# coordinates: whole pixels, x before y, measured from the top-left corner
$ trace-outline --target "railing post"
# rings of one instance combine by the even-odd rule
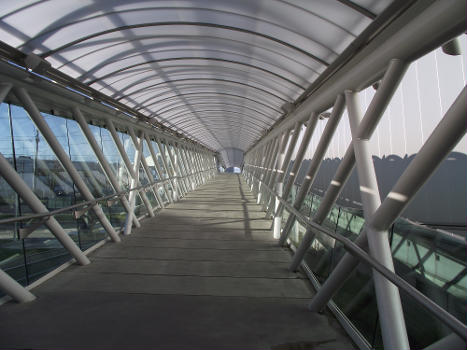
[[[63,166],[86,201],[91,201],[95,199],[73,164],[67,153],[63,149],[59,142],[36,106],[25,89],[23,88],[14,88],[14,93],[21,102],[31,118]],[[103,227],[114,242],[121,242],[120,238],[110,223],[99,205],[95,203],[92,208],[96,216],[101,223]]]

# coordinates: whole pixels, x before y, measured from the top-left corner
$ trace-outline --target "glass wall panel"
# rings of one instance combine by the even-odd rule
[[[159,166],[162,172],[161,176],[165,179],[169,177],[167,173],[167,171],[164,165],[158,145],[155,141],[151,141],[151,144],[154,151],[156,155]]]
[[[419,290],[465,323],[467,298],[466,285],[467,248],[465,243],[467,190],[467,158],[464,137],[457,147],[441,164],[434,174],[418,193],[402,216],[423,223],[423,225],[402,218],[398,219],[389,234],[396,272]],[[380,192],[383,199],[407,167],[465,84],[465,56],[448,56],[439,49],[412,63],[370,140],[370,149],[372,153]],[[382,344],[371,272],[367,267],[360,266],[333,299],[375,348],[382,348]],[[355,168],[323,223],[324,228],[355,240],[364,228],[364,223],[357,171]],[[351,141],[351,135],[347,113],[345,112],[333,138],[313,185],[301,209],[301,213],[309,217],[313,216]],[[401,293],[411,346],[415,348],[422,348],[448,334],[447,328],[423,310],[409,297]],[[339,243],[317,232],[305,260],[320,281],[324,281],[343,255],[344,251]],[[366,110],[376,92],[371,86],[361,92],[359,96],[362,109]],[[313,137],[307,152],[306,163],[311,159],[319,138]],[[291,240],[297,244],[301,241],[300,229],[296,225],[291,233]],[[322,133],[325,124],[318,122],[315,136]],[[461,39],[465,44],[466,38],[462,35]],[[418,325],[424,323],[423,331]]]
[[[3,104],[0,110],[0,149],[26,183],[50,211],[69,206],[84,200],[68,175],[24,109],[18,106]],[[28,284],[71,258],[68,253],[48,230],[44,225],[34,230],[26,239],[18,239],[18,228],[29,226],[29,222],[0,226],[0,263],[2,268],[21,283]],[[42,115],[94,196],[99,197],[114,192],[86,139],[75,121],[47,114]],[[106,233],[91,209],[76,220],[71,210],[54,216],[70,237],[84,250],[106,237]],[[28,214],[32,212],[2,178],[0,182],[0,201],[2,218]],[[95,137],[114,169],[123,169],[119,178],[122,184],[128,184],[128,177],[114,146],[109,146],[110,135],[106,129],[90,126]],[[103,206],[104,211],[116,227],[122,224],[126,215],[118,202],[111,207]]]
[[[162,179],[168,179],[169,177],[166,169],[163,162],[159,148],[156,142],[154,141],[150,141],[156,157],[159,167],[161,171],[161,174],[159,174]],[[172,189],[170,183],[168,183],[165,187],[169,192],[168,194],[164,193],[167,191],[165,191],[161,188],[160,187],[159,192],[165,202],[169,202],[169,200],[166,195],[168,195],[172,196]]]
[[[129,190],[130,180],[128,172],[121,157],[109,131],[106,128],[88,125],[103,153],[113,172],[116,177],[121,191]],[[120,201],[113,201],[108,205],[103,207],[104,211],[108,217],[113,227],[119,230],[123,230],[127,214],[127,213]]]
[[[28,284],[28,277],[26,269],[23,242],[18,237],[17,231],[20,226],[17,222],[9,224],[4,224],[0,225],[0,268],[20,283],[24,285]],[[10,163],[14,168],[15,164],[14,150],[10,125],[9,104],[0,104],[0,152]],[[9,185],[4,178],[0,176],[0,219],[5,219],[19,215],[18,195]],[[0,296],[4,294],[0,291]]]
[[[73,120],[64,120],[66,121],[65,125],[67,133],[69,147],[70,157],[75,167],[85,182],[89,189],[96,198],[108,195],[114,193],[114,192],[97,158],[77,122]],[[96,141],[101,145],[100,135],[97,135]],[[95,131],[100,128],[93,127]],[[49,115],[47,119],[51,118]]]
[[[22,107],[11,105],[11,112],[16,164],[16,170],[49,210],[53,210],[69,206],[83,200],[80,196],[71,179],[51,149],[26,112]],[[71,258],[69,254],[43,224],[27,237],[23,241],[25,252],[25,259],[29,282],[33,281]],[[65,119],[46,115],[45,119],[65,151],[69,154],[68,139]],[[70,211],[54,216],[68,235],[79,245],[80,241],[77,222],[73,216],[73,212]],[[25,215],[31,213],[28,207],[20,199],[20,215]]]

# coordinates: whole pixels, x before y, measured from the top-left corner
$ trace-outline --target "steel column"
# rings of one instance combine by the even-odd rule
[[[270,188],[274,188],[274,184],[278,173],[280,169],[279,168],[279,162],[284,159],[285,154],[285,150],[287,143],[288,137],[290,133],[290,129],[283,132],[278,139],[276,146],[271,163],[271,169],[266,179],[265,184]],[[263,202],[263,210],[267,211],[272,196],[266,191],[266,197]]]
[[[176,165],[178,169],[178,173],[180,177],[181,176],[183,183],[185,194],[186,194],[191,191],[189,190],[191,189],[189,176],[182,158],[180,156],[179,149],[178,151],[177,143],[174,142],[171,144],[172,148],[172,154],[174,158],[172,158],[176,161]]]
[[[211,179],[213,175],[211,170],[205,176],[204,170],[211,168],[211,165],[208,157],[206,154],[198,152],[197,150],[192,150],[192,158],[194,163],[198,165],[195,167],[197,168],[199,172],[199,176],[198,177],[200,181],[200,185],[201,185],[207,182],[206,181]]]
[[[34,295],[21,285],[15,280],[2,270],[0,268],[0,288],[4,293],[12,298],[19,303],[24,303],[32,301],[36,299]]]
[[[6,294],[10,296],[16,301],[22,303],[31,301],[37,298],[10,276],[0,269],[0,289]],[[0,173],[5,179],[7,181],[3,173],[8,170],[8,166],[16,175],[18,175],[1,153],[0,154]],[[12,84],[8,83],[0,83],[0,103],[2,103],[12,87]],[[72,244],[76,246],[72,240],[65,234],[70,239]],[[1,165],[4,161],[8,165]],[[12,180],[16,182],[15,179]],[[52,234],[54,232],[51,230]]]
[[[73,108],[73,114],[75,119],[78,123],[85,136],[94,152],[99,162],[107,177],[115,192],[122,192],[117,178],[114,173],[112,168],[109,164],[97,142],[94,137],[92,132],[89,127],[79,107],[75,106]],[[130,209],[130,206],[126,196],[120,196],[119,199],[122,205],[127,212],[128,213]],[[141,226],[141,225],[136,217],[137,216],[133,216],[133,222],[137,228]]]
[[[266,175],[268,171],[270,161],[273,155],[275,146],[277,142],[277,138],[271,140],[270,146],[268,150],[268,152],[265,158],[262,166],[262,170],[261,168],[259,174],[258,193],[257,200],[257,204],[260,204],[262,199],[263,189],[263,182]]]
[[[139,170],[142,154],[142,141],[138,142],[136,139],[135,148],[134,160],[133,164],[134,166],[133,171],[133,175],[130,184],[130,188],[133,188],[139,185]],[[137,191],[131,191],[129,196],[129,200],[131,209],[131,214],[128,214],[124,230],[124,235],[131,235],[132,226],[131,222],[132,222],[131,216],[134,215],[135,208],[136,202]],[[152,214],[152,206],[150,211]],[[143,193],[145,192],[140,192]]]
[[[256,163],[253,170],[252,175],[251,183],[251,187],[250,191],[254,194],[255,186],[257,184],[256,179],[260,169],[263,161],[264,161],[264,158],[269,146],[269,142],[264,145],[258,148]]]
[[[308,183],[307,185],[307,193],[315,178],[332,138],[339,123],[344,110],[345,105],[344,96],[340,94],[337,98],[329,119],[326,124],[325,128],[316,149],[311,162],[309,171],[306,178]],[[290,268],[290,270],[295,271],[300,265],[300,263],[309,247],[314,236],[313,232],[311,230],[307,230],[299,246],[294,255]]]
[[[362,118],[362,113],[358,104],[357,96],[354,92],[347,90],[345,93],[354,150],[357,168],[365,221],[368,223],[372,216],[381,203],[375,170],[369,145],[369,138],[359,138],[358,133],[359,125]],[[388,349],[410,349],[405,323],[403,311],[398,288],[379,273],[373,270],[373,276],[384,347]],[[388,236],[387,230],[376,230],[367,226],[367,237],[370,254],[393,273],[394,268]]]
[[[259,180],[257,181],[253,181],[252,188],[253,195],[255,195],[255,191],[257,194],[259,191],[260,182],[259,178],[261,173],[264,168],[264,164],[266,160],[267,155],[268,155],[271,144],[273,140],[272,140],[263,146],[261,151],[260,152],[259,161],[255,171],[255,179]],[[255,186],[256,188],[258,190],[255,190]]]
[[[187,147],[183,147],[182,149],[186,160],[189,165],[191,172],[192,170],[192,175],[194,179],[194,187],[196,188],[200,186],[203,183],[201,175],[201,168],[200,168],[196,158],[195,157],[195,153],[192,149]]]
[[[254,178],[253,176],[260,158],[260,152],[261,148],[259,146],[254,152],[250,159],[251,163],[249,170],[247,182],[250,188],[250,191],[252,191],[254,182]]]
[[[68,155],[63,149],[59,142],[27,92],[24,88],[15,88],[12,90],[21,102],[35,124],[59,160],[70,176],[76,186],[87,202],[95,199],[76,169]],[[106,231],[114,242],[120,242],[120,238],[113,228],[99,205],[95,203],[92,208],[96,216]]]
[[[161,169],[155,152],[150,139],[149,138],[147,134],[145,134],[144,137],[152,158],[155,165],[156,170],[161,181],[165,179],[163,175],[162,169]],[[167,183],[163,183],[163,188],[167,198],[171,204],[172,202],[173,204],[173,199],[168,190],[169,184]]]
[[[288,181],[283,194],[282,198],[287,199],[294,184],[295,177],[298,173],[306,151],[316,126],[318,119],[318,115],[315,111],[311,115],[307,124],[307,129],[304,136],[301,144],[298,151],[291,171],[289,177]],[[294,220],[294,216],[291,212],[285,226],[280,236],[278,243],[280,245],[284,245],[288,232],[291,228]],[[295,208],[299,209],[302,203],[303,199],[296,196],[293,204]],[[276,216],[282,216],[283,207],[284,206],[280,205]]]
[[[290,130],[286,130],[282,135],[278,143],[278,147],[276,149],[277,156],[272,164],[272,169],[271,174],[267,183],[267,186],[274,189],[277,176],[279,172],[282,167],[282,165],[285,155],[287,144],[290,134]],[[266,212],[271,207],[271,201],[275,198],[271,194],[267,193],[263,208]]]
[[[312,113],[307,123],[305,124],[306,128],[304,135],[298,150],[291,170],[289,174],[288,180],[285,187],[282,197],[285,200],[287,200],[294,184],[296,175],[298,174],[300,168],[307,149],[317,123],[318,117],[317,113]],[[282,203],[274,216],[282,216],[283,207]]]
[[[280,170],[278,171],[279,177],[276,186],[276,195],[274,198],[275,204],[273,209],[272,204],[267,212],[266,219],[273,211],[273,239],[280,239],[280,234],[282,221],[282,217],[279,213],[280,202],[279,198],[283,198],[283,184],[290,161],[292,155],[296,145],[300,131],[301,123],[296,123],[292,133],[290,142],[285,157],[282,162]]]
[[[107,125],[112,137],[115,144],[119,153],[132,180],[130,182],[138,176],[139,176],[139,162],[136,168],[137,169],[136,173],[134,170],[134,166],[129,159],[127,154],[122,143],[118,136],[117,132],[113,123],[111,120],[107,120]],[[138,191],[149,215],[153,217],[152,207],[144,191]],[[133,186],[129,186],[132,188],[140,185],[139,181],[136,181]],[[129,199],[130,207],[131,209],[131,202]],[[131,213],[133,214],[133,210]]]
[[[158,138],[155,139],[155,140],[158,146],[160,155],[167,174],[170,180],[171,185],[173,190],[173,200],[177,202],[179,198],[179,194],[180,190],[178,182],[174,175],[174,170],[173,168],[169,168],[166,157],[165,152]]]
[[[266,166],[263,177],[263,186],[267,186],[269,182],[271,176],[274,170],[274,167],[277,156],[277,152],[281,138],[281,136],[278,136],[275,140],[267,163]],[[262,197],[258,204],[261,204],[264,203],[264,198],[267,194],[268,193],[263,190],[264,196],[262,194]],[[264,204],[263,204],[263,208],[264,208]]]
[[[203,183],[202,163],[199,161],[200,159],[204,162],[206,162],[205,155],[201,156],[201,154],[198,158],[198,151],[191,147],[186,147],[184,150],[185,156],[188,162],[189,163],[195,178],[196,188],[202,185]]]
[[[157,201],[160,208],[164,208],[164,204],[158,192],[158,185],[154,182],[154,178],[150,170],[146,160],[144,156],[144,134],[142,132],[138,142],[138,138],[135,134],[134,130],[131,128],[129,128],[129,133],[136,148],[139,144],[141,147],[141,163],[148,179],[148,180],[152,186],[150,186],[151,190]],[[149,214],[150,218],[154,216],[154,210],[151,204],[151,211]]]
[[[259,162],[255,176],[258,180],[256,183],[257,189],[257,193],[259,194],[260,187],[261,183],[261,179],[262,173],[265,167],[265,164],[271,148],[274,141],[274,139],[273,139],[264,146],[262,152],[261,150],[260,162]],[[254,191],[254,185],[253,187],[253,193]]]
[[[205,173],[208,169],[212,168],[212,160],[209,160],[207,154],[198,152],[194,152],[194,159],[198,161],[200,173],[200,177],[202,181],[201,183],[204,184],[214,176],[214,174],[212,170]]]
[[[277,180],[278,186],[281,187],[281,193],[278,197],[282,197],[282,189],[284,180],[287,174],[287,170],[290,164],[290,162],[293,152],[295,149],[298,138],[300,134],[301,123],[297,122],[294,126],[292,133],[287,151],[285,157],[282,162],[281,167],[278,171],[279,178]],[[273,209],[269,207],[266,217],[269,217],[273,212],[273,216],[277,212],[278,208]],[[280,201],[276,201],[276,203],[280,203]]]
[[[407,68],[406,64],[399,60],[391,60],[389,66],[381,83],[371,102],[359,127],[358,138],[365,139],[369,139],[373,133],[376,127]],[[313,220],[316,224],[321,224],[327,216],[340,192],[349,176],[355,164],[355,157],[352,145],[350,145],[334,176]],[[319,311],[324,307],[332,296],[341,286],[354,268],[359,262],[350,255],[346,253],[339,263],[314,297],[310,305],[311,311]],[[362,247],[366,247],[367,241],[364,232],[356,239],[355,243]]]
[[[12,188],[36,214],[47,213],[49,212],[45,205],[41,201],[34,193],[21,177],[0,152],[0,174]],[[76,244],[63,229],[62,227],[54,217],[50,217],[43,223],[77,262],[81,265],[86,265],[90,263],[89,259],[84,254]]]
[[[372,228],[379,230],[387,229],[402,212],[419,189],[428,179],[442,161],[457,144],[465,134],[467,125],[465,121],[466,111],[466,87],[464,87],[445,115],[415,157],[410,163],[382,204],[377,210],[373,218],[370,222]]]
[[[264,146],[261,152],[261,156],[260,156],[258,165],[256,169],[256,173],[255,178],[259,181],[253,181],[253,195],[257,196],[256,195],[255,192],[259,195],[259,190],[261,183],[261,182],[260,178],[264,168],[264,164],[266,163],[267,158],[269,154],[269,151],[274,140],[271,140]],[[256,190],[255,191],[255,186],[256,186]]]
[[[178,182],[181,186],[180,187],[182,194],[182,196],[185,196],[188,191],[187,187],[186,186],[185,179],[179,163],[172,151],[171,148],[172,145],[166,140],[163,141],[165,141],[166,149],[167,152],[171,161],[172,167],[175,173],[178,178]]]
[[[359,127],[359,136],[362,138],[370,138],[400,82],[408,66],[403,61],[392,59],[378,89],[371,102]],[[354,150],[351,143],[348,148],[323,198],[313,219],[318,225],[324,221],[351,173],[355,164],[355,159]],[[303,258],[314,238],[314,234],[312,230],[307,231],[294,258],[292,268],[296,269]]]
[[[196,188],[195,183],[194,177],[193,170],[189,167],[180,144],[178,144],[175,151],[177,155],[180,160],[180,162],[184,169],[186,178],[188,183],[190,184],[191,191],[192,191]]]

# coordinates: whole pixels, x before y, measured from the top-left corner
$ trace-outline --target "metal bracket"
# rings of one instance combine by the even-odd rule
[[[93,207],[91,206],[87,206],[79,210],[75,210],[73,213],[75,219],[77,219],[81,217],[83,215],[90,209]]]
[[[116,197],[118,198],[107,200],[106,203],[107,207],[111,207],[116,204],[119,200],[119,197]]]
[[[45,216],[41,218],[40,217],[39,221],[35,221],[35,219],[32,219],[27,227],[21,228],[18,229],[19,237],[20,239],[24,239],[32,233],[38,228],[46,222],[50,217],[51,216]]]

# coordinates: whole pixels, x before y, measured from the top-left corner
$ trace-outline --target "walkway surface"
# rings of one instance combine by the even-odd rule
[[[287,272],[287,266],[291,259],[290,253],[285,249],[277,247],[271,237],[271,221],[263,219],[264,215],[240,177],[236,175],[221,175],[210,183],[189,194],[186,198],[159,213],[155,218],[143,221],[142,226],[120,244],[108,243],[90,255],[91,264],[84,267],[72,266],[33,290],[38,300],[28,304],[9,303],[0,307],[0,347],[21,349],[84,348],[116,349],[141,347],[146,349],[170,347],[197,349],[215,348],[284,349],[353,349],[352,345],[332,316],[311,313],[305,308],[312,294],[308,283],[301,274]]]

